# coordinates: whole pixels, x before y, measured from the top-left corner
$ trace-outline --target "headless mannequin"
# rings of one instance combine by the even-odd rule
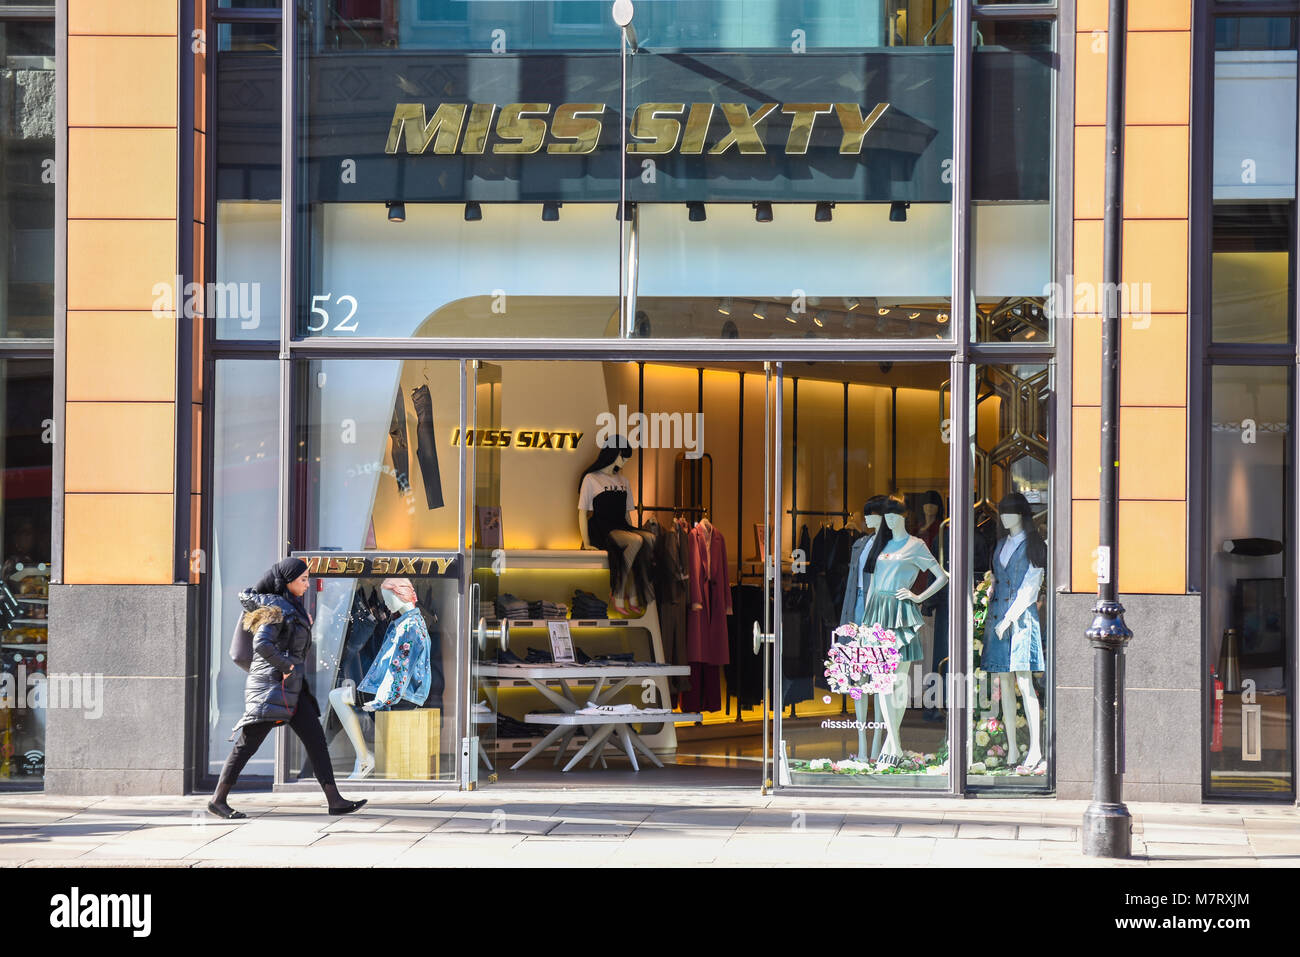
[[[866,742],[866,729],[868,710],[868,697],[864,695],[854,700],[855,717],[858,724],[858,743],[857,760],[862,762],[867,753]],[[880,711],[876,708],[876,726],[872,732],[872,743],[870,758],[874,762],[879,756],[883,740],[880,724]],[[878,533],[883,517],[878,514],[865,514],[864,521],[868,536],[873,536]],[[852,569],[851,573],[856,574],[857,569]]]
[[[1042,762],[1040,722],[1040,704],[1037,698],[1030,671],[1021,671],[1013,673],[999,673],[1001,711],[1006,729],[1008,746],[1007,753],[1008,767],[1019,764],[1019,748],[1016,740],[1015,713],[1015,690],[1019,689],[1024,705],[1030,736],[1030,746],[1024,765],[1031,768]],[[1000,519],[1010,538],[1024,531],[1022,515],[1016,513],[1002,513]],[[1012,608],[995,627],[998,637],[1002,638],[1018,616],[1010,613],[1016,609]],[[999,713],[999,705],[995,701],[985,718],[997,718]]]
[[[620,587],[611,596],[611,603],[619,613],[644,611],[644,606],[627,606],[627,591],[632,578],[632,566],[642,546],[653,542],[653,536],[648,532],[613,529],[607,534],[622,549],[623,571]],[[588,522],[591,512],[580,508],[578,512],[578,520],[583,550],[596,549],[591,543]],[[611,475],[619,473],[629,459],[621,454],[610,464],[599,470],[602,474]],[[627,514],[627,524],[636,528],[637,523],[634,511],[629,510]],[[648,605],[650,596],[642,596]]]
[[[352,683],[331,690],[329,701],[352,745],[356,754],[354,768],[348,779],[361,779],[369,776],[374,771],[375,759],[373,753],[367,747],[358,717],[355,711],[355,690]],[[403,601],[391,590],[381,588],[381,595],[385,604],[396,617],[416,607],[413,603]],[[372,700],[361,706],[362,710],[369,712],[375,711]]]
[[[903,755],[900,737],[901,721],[907,705],[910,665],[894,675],[891,689],[877,693],[877,712],[883,716],[886,726],[887,736],[881,757],[900,759]],[[940,567],[932,571],[935,579],[928,588],[919,595],[906,588],[899,588],[895,593],[895,598],[920,604],[941,590],[948,582],[948,576]],[[905,528],[905,516],[901,514],[886,514],[883,519],[890,536],[886,544],[895,540],[905,541],[909,537]]]

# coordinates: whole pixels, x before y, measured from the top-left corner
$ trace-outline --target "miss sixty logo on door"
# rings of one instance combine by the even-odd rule
[[[462,439],[462,431],[458,428],[453,431],[450,444],[482,447],[561,450],[570,451],[576,450],[584,434],[580,432],[565,431],[492,429],[486,430],[466,430]]]

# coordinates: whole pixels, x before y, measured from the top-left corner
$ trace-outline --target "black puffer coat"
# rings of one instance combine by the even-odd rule
[[[312,640],[310,623],[286,599],[274,594],[264,594],[246,590],[238,596],[245,611],[243,622],[245,629],[253,635],[253,656],[245,686],[245,712],[235,728],[258,722],[287,722],[295,711],[305,686],[305,664]]]

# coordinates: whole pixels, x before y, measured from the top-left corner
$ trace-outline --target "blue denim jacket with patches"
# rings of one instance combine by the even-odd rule
[[[412,607],[394,620],[388,627],[383,647],[358,687],[359,691],[374,694],[374,710],[388,710],[403,699],[422,706],[428,697],[431,685],[430,672],[430,657],[431,639],[422,615],[417,608]]]

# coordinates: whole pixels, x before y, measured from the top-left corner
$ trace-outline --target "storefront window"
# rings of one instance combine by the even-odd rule
[[[967,658],[971,665],[964,689],[969,711],[967,785],[974,787],[1047,789],[1051,751],[1052,653],[1052,617],[1049,599],[1050,549],[1049,367],[1042,365],[975,366],[974,385],[974,498],[971,557],[974,612]]]
[[[47,672],[47,614],[49,602],[53,428],[53,381],[51,360],[0,360],[0,425],[0,450],[3,487],[0,503],[0,532],[3,542],[3,563],[0,567],[0,788],[41,784],[45,763],[45,697],[39,690]]]
[[[212,432],[214,451],[212,533],[208,566],[211,600],[211,642],[208,675],[209,685],[208,772],[218,774],[231,748],[228,736],[244,711],[244,673],[229,657],[227,648],[241,612],[237,595],[252,584],[281,556],[277,543],[277,493],[280,471],[278,416],[280,370],[274,361],[219,360],[216,364],[215,403]],[[270,775],[273,745],[268,742],[252,760],[249,774]]]
[[[1211,373],[1211,394],[1208,574],[1206,589],[1207,655],[1211,676],[1208,692],[1208,784],[1210,795],[1294,793],[1293,723],[1294,627],[1291,578],[1294,574],[1294,553],[1289,540],[1295,497],[1292,375],[1286,367],[1252,366],[1216,366]]]
[[[281,65],[278,24],[221,24],[221,44],[216,60],[217,135],[215,139],[216,169],[215,290],[219,292],[210,305],[218,339],[230,340],[278,339],[280,310],[281,164]]]
[[[53,336],[55,151],[55,59],[53,22],[25,22],[0,20],[0,68],[7,93],[0,105],[0,243],[5,254],[0,259],[0,337],[49,337]]]
[[[972,290],[976,301],[972,333],[978,342],[1050,342],[1053,317],[1068,314],[1062,293],[1052,297],[1053,247],[1051,192],[1055,58],[1052,21],[979,22],[972,64]],[[1082,301],[1078,311],[1088,311]]]
[[[1295,200],[1297,51],[1295,18],[1219,18],[1215,21],[1213,175],[1212,332],[1215,341],[1246,343],[1284,343],[1293,340],[1291,284]]]

